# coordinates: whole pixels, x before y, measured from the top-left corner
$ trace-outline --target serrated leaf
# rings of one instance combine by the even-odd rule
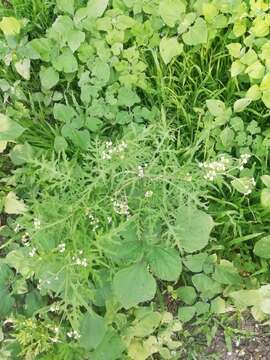
[[[177,39],[177,37],[169,38],[164,37],[164,38],[161,39],[160,46],[160,53],[163,60],[166,65],[170,63],[173,58],[180,55],[183,51],[183,44],[180,44]]]
[[[210,234],[213,228],[214,224],[212,217],[204,212],[195,208],[185,206],[180,208],[177,214],[176,219],[176,227],[175,232],[180,245],[185,251],[191,253],[203,249],[208,243]]]
[[[113,289],[116,296],[121,305],[125,308],[128,309],[135,306],[141,302],[150,301],[154,296],[156,292],[156,283],[152,275],[148,271],[145,264],[139,263],[126,268],[121,270],[114,276],[113,282]]]
[[[41,84],[44,89],[45,90],[49,90],[55,86],[56,86],[59,80],[59,75],[57,71],[52,67],[44,68],[46,67],[41,67],[40,73],[39,73]]]
[[[167,249],[160,246],[154,246],[150,251],[147,257],[152,271],[159,279],[167,281],[177,281],[181,273],[182,269],[182,265],[180,257],[178,253],[175,249]]]

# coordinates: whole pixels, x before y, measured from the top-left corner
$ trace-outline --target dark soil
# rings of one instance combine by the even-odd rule
[[[207,350],[207,354],[200,359],[200,357],[198,360],[210,358],[214,354],[218,355],[217,359],[224,360],[270,360],[270,325],[266,326],[257,323],[249,317],[242,322],[240,330],[242,334],[245,333],[250,335],[237,335],[237,338],[232,338],[233,349],[232,352],[229,352],[226,346],[224,336],[221,332],[217,335],[211,346]]]

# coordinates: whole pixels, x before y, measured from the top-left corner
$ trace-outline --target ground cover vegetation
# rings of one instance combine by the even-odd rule
[[[238,319],[248,310],[257,322],[268,324],[270,312],[269,260],[270,256],[270,183],[269,160],[270,133],[268,124],[270,99],[270,3],[259,0],[13,0],[0,4],[0,153],[1,188],[0,193],[1,226],[0,231],[0,345],[0,359],[87,360],[202,359],[204,355],[193,337],[196,332],[202,335],[202,341],[209,345],[220,327],[225,329],[226,343],[229,351],[234,330],[226,325],[231,318]]]

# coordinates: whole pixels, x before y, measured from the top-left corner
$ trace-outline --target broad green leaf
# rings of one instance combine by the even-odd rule
[[[118,300],[124,308],[128,309],[135,306],[141,302],[150,301],[155,296],[156,290],[156,283],[152,275],[148,271],[145,265],[141,263],[138,263],[127,268],[120,270],[115,276],[113,280],[113,288],[116,296]]]
[[[201,272],[202,272],[203,268],[203,266],[208,256],[208,254],[206,253],[198,253],[200,254],[189,255],[185,257],[183,261],[185,266],[191,271],[196,273]]]
[[[3,32],[5,35],[10,36],[16,35],[20,33],[21,28],[21,24],[20,23],[16,18],[12,17],[3,17],[1,22],[0,23],[0,28]]]
[[[237,20],[234,22],[233,31],[234,35],[237,37],[239,37],[245,34],[247,26],[246,23],[246,19],[244,18],[242,19]]]
[[[209,99],[211,100],[207,100],[206,103],[208,109],[211,114],[212,115],[216,117],[223,116],[226,110],[225,103],[219,100]]]
[[[207,25],[205,21],[205,20],[200,17],[197,19],[192,27],[190,27],[189,31],[182,36],[184,42],[188,45],[194,46],[196,45],[203,44],[207,43],[208,34]]]
[[[12,309],[15,304],[15,300],[8,291],[7,289],[3,288],[1,289],[0,290],[0,295],[1,299],[0,304],[0,317],[3,318],[4,318],[11,313]]]
[[[87,6],[87,15],[90,17],[97,18],[102,16],[108,6],[109,0],[89,0]]]
[[[212,22],[214,18],[218,15],[219,11],[219,10],[216,5],[212,4],[214,3],[207,3],[209,4],[204,3],[202,9],[202,13],[204,16],[207,22]]]
[[[214,274],[213,275],[213,279],[218,282],[222,284],[229,285],[239,285],[242,283],[242,279],[237,270],[232,263],[226,260],[221,260],[219,264],[216,265]]]
[[[245,73],[247,73],[251,79],[259,80],[260,79],[264,76],[265,71],[265,67],[262,65],[260,61],[256,61],[256,62],[250,65],[245,71]]]
[[[43,67],[42,66],[39,74],[41,83],[41,84],[44,89],[45,90],[49,90],[55,86],[56,86],[59,80],[59,75],[57,71],[52,67],[47,67],[49,68]]]
[[[56,136],[54,142],[54,148],[56,152],[62,152],[66,150],[68,148],[68,144],[64,137],[60,136]]]
[[[85,33],[81,31],[72,29],[68,34],[68,38],[67,42],[69,46],[73,53],[74,52],[80,47],[80,45],[84,42],[85,38]]]
[[[251,49],[247,51],[247,53],[240,58],[240,62],[245,65],[249,66],[257,61],[257,56],[256,52],[252,49]]]
[[[199,315],[205,314],[209,312],[210,308],[210,304],[205,302],[200,301],[198,302],[194,305],[196,309],[196,314]]]
[[[184,206],[179,209],[176,218],[176,226],[175,231],[179,244],[185,251],[190,253],[198,251],[204,248],[208,243],[210,234],[213,228],[214,224],[212,217],[204,212],[192,207]]]
[[[177,22],[181,20],[181,16],[185,11],[186,6],[184,1],[180,0],[161,0],[159,4],[159,13],[166,25],[171,26],[169,27],[174,27],[176,23]]]
[[[270,73],[269,73],[265,75],[262,81],[260,86],[260,90],[264,92],[265,91],[270,91]]]
[[[80,346],[89,351],[97,348],[98,345],[100,345],[105,335],[106,331],[106,324],[104,318],[98,315],[94,312],[90,312],[92,313],[86,313],[82,318],[80,322],[80,327],[79,332],[81,336],[79,340]]]
[[[108,64],[104,61],[98,58],[96,60],[92,69],[92,73],[101,83],[105,85],[109,81],[110,77],[110,68]]]
[[[27,143],[23,143],[25,144],[19,144],[14,146],[12,150],[10,151],[9,155],[11,160],[14,165],[19,166],[30,161],[33,155],[33,151],[32,146]]]
[[[180,55],[183,51],[183,44],[180,44],[177,39],[177,37],[169,38],[164,37],[164,38],[161,39],[160,46],[160,53],[163,60],[166,65],[170,63],[173,58]]]
[[[270,299],[268,298],[265,299],[261,302],[260,307],[263,312],[263,313],[268,314],[270,314]]]
[[[175,249],[167,249],[161,246],[154,246],[150,251],[147,257],[152,271],[159,279],[167,281],[177,281],[181,273],[182,269],[182,265],[180,257],[178,253]]]
[[[24,277],[26,278],[30,278],[34,273],[34,266],[33,259],[29,257],[29,249],[25,248],[21,248],[12,251],[6,256],[5,261],[9,266],[13,268]]]
[[[53,65],[56,70],[58,71],[62,71],[66,73],[72,73],[77,71],[78,69],[78,64],[76,59],[72,52],[69,48],[64,48],[61,55],[53,61]]]
[[[145,337],[151,335],[158,327],[161,321],[161,314],[158,312],[151,311],[147,311],[147,312],[135,320],[132,324],[132,325],[128,331],[129,335],[133,337]]]
[[[26,212],[27,210],[27,208],[23,201],[18,199],[15,193],[11,191],[11,192],[8,193],[5,200],[5,212],[8,214],[22,214]]]
[[[270,175],[264,175],[260,177],[262,178],[261,179],[263,183],[266,187],[270,188]]]
[[[72,141],[74,145],[82,149],[83,150],[87,150],[90,144],[90,136],[89,131],[85,129],[83,130],[79,130],[67,124],[65,125],[64,125],[61,131],[62,135],[66,138]]]
[[[140,99],[136,93],[132,90],[127,88],[121,87],[118,92],[118,102],[119,106],[125,106],[130,107],[140,102]]]
[[[51,57],[52,51],[52,40],[50,39],[44,38],[40,38],[38,39],[34,39],[27,44],[27,50],[28,48],[30,53],[29,56],[32,59],[40,59],[44,61],[49,62]]]
[[[25,311],[27,315],[27,316],[32,317],[34,313],[40,309],[41,308],[46,306],[46,299],[45,297],[43,298],[38,290],[32,290],[32,291],[28,293],[25,297]]]
[[[226,304],[225,300],[220,297],[216,297],[215,299],[211,301],[211,312],[217,314],[222,314],[226,312]]]
[[[57,7],[58,7],[60,11],[66,12],[72,15],[73,15],[74,11],[74,0],[56,0]]]
[[[221,292],[221,288],[220,284],[215,281],[208,276],[204,274],[197,274],[192,276],[192,281],[197,290],[201,293],[204,298],[210,299]]]
[[[30,80],[30,61],[29,59],[25,59],[23,60],[17,61],[14,65],[17,72],[26,80]]]
[[[260,87],[256,84],[254,85],[252,85],[247,92],[245,96],[245,98],[248,98],[252,100],[252,101],[259,100],[261,98],[261,94]]]
[[[254,249],[254,254],[258,256],[266,259],[270,259],[270,235],[269,235],[265,237],[256,242]]]
[[[267,108],[270,108],[270,90],[266,90],[268,91],[263,91],[262,98],[263,103],[264,103]]]
[[[268,19],[265,19],[261,16],[259,16],[255,18],[252,25],[254,25],[250,28],[250,32],[257,37],[264,37],[268,35],[269,33],[269,23]]]
[[[190,286],[182,286],[175,290],[177,297],[187,305],[193,305],[195,301],[197,296],[196,292],[194,288]]]
[[[72,106],[59,103],[54,104],[53,113],[55,119],[61,121],[65,123],[70,123],[77,115],[76,111],[74,110]]]
[[[230,55],[235,58],[240,58],[241,56],[241,51],[242,45],[239,43],[232,43],[226,46],[229,51]]]
[[[234,131],[228,126],[227,126],[221,131],[220,136],[220,138],[223,146],[227,149],[233,146],[235,135]]]
[[[13,141],[17,139],[25,130],[23,127],[16,122],[12,120],[8,117],[6,115],[0,114],[0,141]]]
[[[253,101],[249,98],[243,98],[241,99],[240,99],[236,101],[235,100],[234,107],[234,112],[241,112]]]
[[[185,323],[186,322],[190,321],[194,316],[196,312],[196,308],[193,306],[180,306],[178,310],[178,317],[180,320],[181,321]]]
[[[246,309],[247,307],[259,304],[261,301],[261,296],[259,291],[257,290],[238,290],[240,291],[235,291],[230,293],[229,296],[233,299],[236,306],[241,309]]]
[[[7,146],[8,142],[6,141],[0,141],[0,154],[3,153]]]
[[[102,341],[91,355],[91,360],[117,360],[121,358],[121,355],[125,348],[121,338],[117,333],[112,331],[108,331],[105,335]]]
[[[231,76],[234,77],[235,77],[244,72],[245,68],[246,68],[245,65],[240,62],[240,60],[237,60],[233,62],[231,66]]]

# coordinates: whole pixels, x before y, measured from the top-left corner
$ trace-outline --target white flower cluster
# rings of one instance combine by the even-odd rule
[[[53,303],[50,307],[50,311],[53,312],[58,312],[60,309],[60,305],[57,303]]]
[[[68,331],[67,335],[69,338],[73,338],[73,339],[77,340],[82,336],[77,332],[79,331],[74,330],[69,332]]]
[[[199,166],[204,169],[205,169],[206,172],[204,176],[204,179],[212,181],[219,175],[224,173],[227,169],[228,166],[230,162],[229,159],[228,159],[223,156],[222,155],[219,161],[208,162],[200,163]]]
[[[65,252],[66,248],[66,244],[64,243],[60,243],[62,244],[59,244],[57,248],[60,253],[61,253]]]
[[[73,256],[72,259],[75,263],[75,265],[77,265],[82,266],[86,268],[88,265],[87,259],[86,258],[82,258],[83,252],[84,251],[80,250],[79,253],[80,256]]]
[[[242,170],[244,169],[244,164],[245,166],[248,162],[251,156],[252,155],[245,153],[247,154],[243,154],[240,156],[240,160],[239,169]]]
[[[144,167],[142,166],[138,166],[138,177],[140,178],[144,178],[145,174],[144,171]]]
[[[124,215],[128,216],[130,215],[129,206],[127,200],[125,199],[119,201],[119,200],[112,199],[114,211],[118,214],[120,215]]]
[[[89,219],[94,231],[98,229],[100,221],[99,220],[99,219],[92,214],[88,208],[86,211],[86,215]]]
[[[126,149],[128,145],[127,144],[127,143],[123,141],[117,145],[113,146],[113,145],[112,141],[107,141],[106,144],[106,148],[102,153],[102,159],[105,160],[109,160],[115,155],[120,155],[120,158],[123,158],[123,153]]]

